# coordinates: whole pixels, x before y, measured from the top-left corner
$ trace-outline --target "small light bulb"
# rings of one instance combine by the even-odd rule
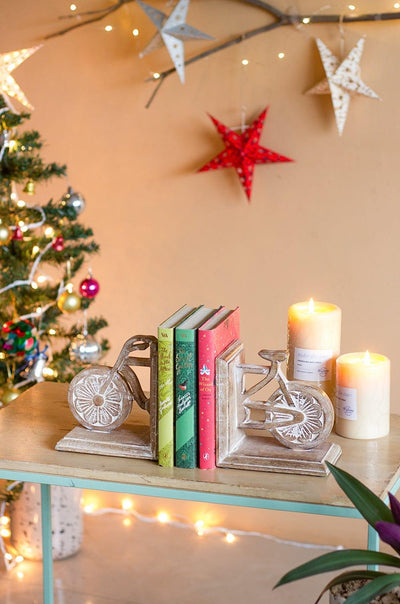
[[[49,238],[53,238],[54,236],[54,231],[53,227],[50,226],[46,228],[44,232],[45,236]]]
[[[12,555],[8,552],[6,553],[5,553],[4,557],[9,561],[11,561],[13,559]]]
[[[22,580],[24,577],[24,573],[22,571],[18,571],[17,574],[18,579]]]
[[[132,35],[135,37],[137,37],[139,34],[139,30],[138,28],[134,28],[132,31]]]
[[[356,9],[355,5],[351,4],[349,4],[348,7],[351,11],[354,11]]]
[[[6,357],[5,353],[4,352],[0,352],[0,359],[5,359]]]
[[[242,65],[247,66],[249,62],[247,59],[244,59],[241,61]]]
[[[195,523],[194,527],[195,525],[196,532],[198,536],[203,536],[205,531],[204,528],[204,522],[203,520],[199,520]]]
[[[10,140],[8,145],[10,150],[12,151],[17,146],[17,142],[14,140]]]
[[[7,538],[10,537],[11,533],[9,529],[7,528],[3,528],[0,530],[0,534],[3,538]]]
[[[38,289],[38,284],[34,281],[32,281],[31,284],[31,288],[35,290]]]
[[[51,335],[56,335],[56,330],[52,328],[51,327],[48,331],[48,334]]]
[[[110,25],[106,25],[108,26],[104,26],[106,27],[104,28],[106,32],[108,32],[112,31],[113,27]]]
[[[225,537],[225,539],[227,543],[232,544],[236,539],[235,535],[232,533],[227,533]]]
[[[2,516],[0,519],[0,524],[4,526],[7,526],[9,524],[10,520],[8,516]]]
[[[129,499],[127,498],[122,501],[122,508],[126,511],[132,509],[133,505],[132,501]]]
[[[55,372],[54,371],[53,369],[48,367],[44,367],[42,371],[43,376],[46,377],[53,377]]]
[[[23,220],[20,220],[18,223],[20,227],[23,227],[25,224]]]
[[[93,513],[93,512],[95,508],[94,504],[86,504],[83,509],[85,513],[89,514]]]
[[[17,563],[20,563],[24,561],[24,557],[23,556],[19,554],[20,555],[17,555],[15,559]]]
[[[68,282],[65,288],[68,293],[72,293],[73,291],[73,285],[70,281],[69,284]]]
[[[302,22],[304,23],[302,24],[309,24],[311,19],[308,17],[304,17],[306,18],[303,18]]]
[[[21,208],[25,207],[26,206],[26,202],[25,201],[20,199],[20,200],[17,201],[17,206]]]
[[[130,527],[132,524],[132,522],[130,518],[124,518],[123,523],[124,526],[126,527]]]
[[[285,57],[285,53],[284,52],[280,52],[279,54],[278,52],[278,57],[279,59],[283,59]]]
[[[399,2],[395,2],[394,5],[394,7],[395,9],[399,9],[400,8],[400,4]]]
[[[35,245],[32,249],[32,256],[36,255],[40,250],[39,246]]]
[[[16,200],[18,196],[17,195],[14,191],[12,194],[11,192],[11,196],[10,196],[12,200]]]
[[[160,512],[157,516],[157,518],[159,522],[164,524],[168,522],[169,520],[169,515],[165,512]]]
[[[160,73],[156,72],[154,73],[153,74],[153,79],[159,79],[160,77]]]
[[[73,11],[77,10],[77,8],[76,4],[71,4],[70,6],[70,10]]]
[[[39,275],[37,278],[37,282],[40,283],[45,283],[47,281],[47,277],[44,275]],[[37,310],[39,310],[38,308]],[[41,309],[40,310],[41,312]]]

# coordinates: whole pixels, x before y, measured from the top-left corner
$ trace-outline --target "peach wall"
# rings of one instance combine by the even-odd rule
[[[154,71],[169,68],[170,60],[164,48],[140,60],[137,55],[152,35],[153,28],[136,4],[129,4],[107,21],[115,27],[108,35],[98,23],[51,41],[13,73],[35,108],[30,126],[39,130],[46,140],[46,159],[67,162],[72,185],[85,194],[88,206],[81,219],[93,228],[102,252],[91,264],[102,287],[94,311],[106,316],[111,326],[106,331],[113,347],[107,359],[113,363],[124,340],[134,333],[155,333],[157,323],[183,303],[241,305],[242,332],[249,360],[256,360],[258,349],[286,347],[286,315],[289,304],[310,296],[338,304],[343,309],[343,352],[368,349],[388,355],[392,361],[392,409],[400,413],[399,346],[399,226],[398,175],[400,128],[398,117],[400,22],[367,23],[345,27],[345,47],[349,50],[362,35],[368,36],[361,65],[363,78],[383,99],[382,103],[359,96],[352,101],[343,137],[337,135],[330,99],[302,94],[324,75],[313,36],[320,36],[333,51],[339,52],[340,39],[338,26],[313,26],[307,29],[284,28],[253,39],[189,67],[185,87],[173,76],[166,81],[150,109],[144,107],[154,85],[143,81]],[[233,169],[199,174],[194,171],[223,148],[206,112],[210,112],[227,125],[239,125],[242,104],[246,106],[251,120],[267,105],[270,109],[260,144],[296,159],[295,163],[259,166],[255,170],[252,204],[248,204]],[[57,16],[68,12],[69,1],[24,0],[2,3],[1,52],[33,45],[58,27]],[[222,40],[267,22],[263,12],[232,0],[192,1],[188,22]],[[305,532],[285,516],[275,514],[277,532],[295,534]],[[59,197],[65,191],[65,183],[54,183],[38,191],[37,198]],[[390,1],[362,0],[363,11],[392,10]],[[319,10],[323,2],[301,0],[297,4],[305,12]],[[201,41],[186,44],[187,57],[210,45]],[[345,11],[346,2],[331,2],[331,11]],[[101,0],[81,3],[84,9],[101,7]],[[134,40],[130,34],[131,27],[139,27],[141,35]],[[315,538],[321,535],[321,521],[315,521]],[[243,57],[250,61],[246,69],[240,64]],[[283,61],[277,58],[278,51],[286,53]],[[165,11],[167,2],[156,2]]]

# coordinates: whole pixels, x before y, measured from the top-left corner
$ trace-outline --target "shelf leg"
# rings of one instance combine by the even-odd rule
[[[374,528],[369,525],[368,526],[368,542],[367,546],[368,550],[375,551],[379,551],[379,536],[377,532]],[[379,570],[379,569],[378,565],[369,565],[366,567],[370,570]]]
[[[51,512],[51,487],[47,484],[41,484],[41,509],[42,531],[43,572],[43,604],[54,604],[53,579],[52,539]]]

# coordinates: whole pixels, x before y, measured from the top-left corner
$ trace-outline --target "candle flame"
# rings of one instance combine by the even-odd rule
[[[370,355],[368,349],[365,353],[364,358],[364,363],[365,365],[369,365],[370,363]]]
[[[310,313],[313,313],[314,311],[314,303],[313,298],[310,298],[308,305],[308,309]]]

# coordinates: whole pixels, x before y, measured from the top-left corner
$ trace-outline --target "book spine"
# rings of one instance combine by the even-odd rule
[[[197,467],[198,448],[197,427],[197,353],[196,330],[176,330],[175,362],[175,465],[178,467],[193,468]]]
[[[198,340],[198,376],[199,392],[198,396],[199,402],[199,469],[213,469],[216,465],[216,388],[215,361],[217,356],[233,341],[240,338],[240,310],[238,306],[222,322],[212,329],[199,329]]]
[[[207,331],[203,332],[199,331],[198,356],[198,396],[199,418],[199,465],[200,469],[210,469],[214,468],[216,464],[215,447],[215,355],[215,343],[214,338],[215,332],[211,331]]]
[[[165,467],[173,467],[174,463],[174,330],[171,328],[158,328],[158,443],[158,464]]]

